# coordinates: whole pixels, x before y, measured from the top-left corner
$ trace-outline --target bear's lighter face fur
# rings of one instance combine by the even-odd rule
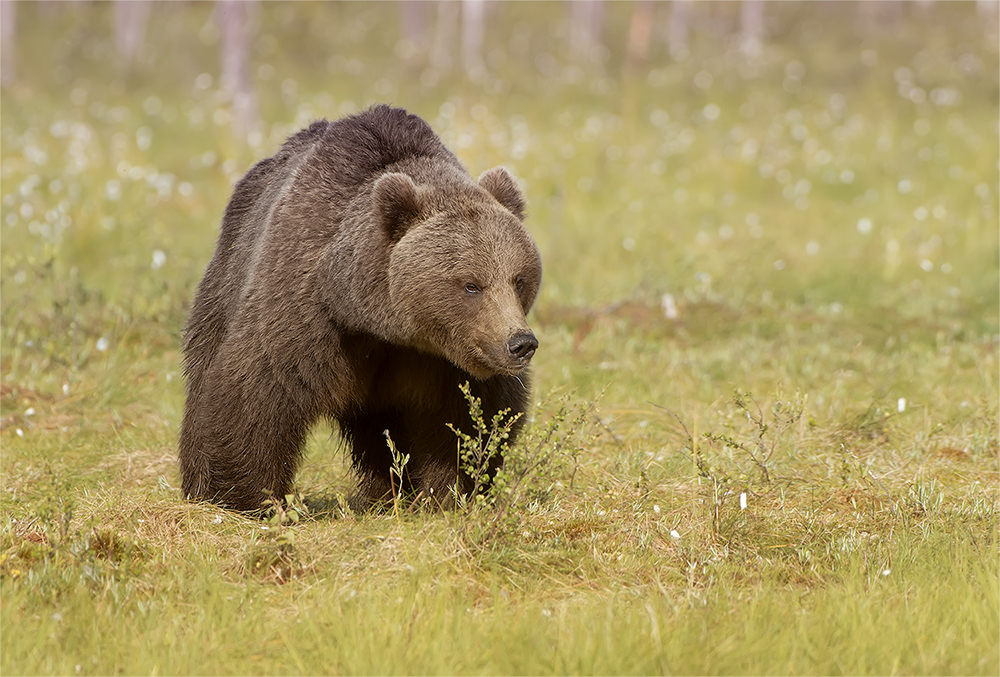
[[[483,379],[502,374],[514,377],[528,365],[537,344],[525,317],[536,298],[541,280],[540,253],[521,222],[525,200],[513,178],[500,167],[481,176],[479,188],[469,192],[460,200],[437,200],[432,186],[417,186],[408,175],[389,173],[380,178],[375,187],[375,206],[382,212],[383,224],[393,243],[389,258],[388,279],[391,306],[406,320],[413,347],[442,356],[474,377]]]

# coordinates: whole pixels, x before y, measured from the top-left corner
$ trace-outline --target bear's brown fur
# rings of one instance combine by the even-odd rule
[[[382,104],[336,122],[318,121],[288,139],[277,154],[254,165],[237,185],[225,212],[215,253],[198,288],[185,330],[184,358],[188,389],[178,451],[184,495],[241,510],[258,509],[269,494],[279,498],[290,492],[309,426],[324,415],[335,420],[350,449],[360,486],[352,504],[362,510],[390,496],[390,454],[383,431],[410,457],[404,490],[448,503],[454,492],[470,491],[469,477],[458,467],[456,436],[447,423],[471,433],[472,421],[459,385],[468,381],[488,420],[498,410],[525,411],[528,400],[528,364],[538,344],[525,319],[542,281],[539,252],[523,225],[525,199],[514,178],[501,167],[486,171],[476,183],[422,119]]]

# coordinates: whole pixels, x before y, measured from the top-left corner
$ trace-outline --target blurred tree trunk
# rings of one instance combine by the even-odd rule
[[[37,4],[40,10],[41,16],[46,19],[51,18],[55,15],[61,5],[66,4],[59,0],[37,0]]]
[[[425,40],[426,26],[426,7],[427,3],[423,0],[401,0],[401,6],[404,38],[419,46],[423,46]]]
[[[237,134],[245,137],[258,123],[256,99],[250,82],[249,69],[248,3],[238,0],[219,0],[216,5],[216,19],[220,27],[222,68],[221,81],[222,87],[232,104],[235,121],[234,127]]]
[[[402,29],[402,37],[396,45],[396,55],[406,66],[412,77],[418,77],[426,62],[431,50],[431,46],[427,38],[427,9],[429,4],[428,0],[396,0],[399,6]]]
[[[603,12],[603,0],[571,0],[570,48],[572,60],[576,63],[590,63],[593,57],[594,49],[602,44]]]
[[[754,58],[759,57],[762,53],[765,34],[764,17],[764,0],[743,0],[741,10],[741,25],[740,48],[744,55]]]
[[[458,28],[460,9],[459,3],[452,0],[440,0],[437,4],[437,15],[434,39],[434,44],[431,57],[432,64],[442,75],[451,71],[453,64],[453,55]]]
[[[894,32],[903,18],[904,8],[902,0],[883,0],[878,2],[860,2],[860,12],[857,18],[858,24],[858,32],[863,35],[872,35],[876,33]]]
[[[15,38],[16,28],[16,3],[12,0],[0,0],[0,85],[7,87],[11,86],[17,79]]]
[[[428,51],[427,36],[427,0],[401,0],[400,4],[402,23],[402,52],[397,47],[397,54],[407,62],[409,66],[417,65],[417,55],[426,55]]]
[[[639,90],[644,79],[643,74],[648,58],[656,7],[654,0],[637,0],[634,4],[628,32],[621,99],[622,105],[622,117],[625,122],[628,138],[632,140],[636,131],[640,99]]]
[[[469,78],[475,81],[481,79],[485,72],[485,67],[483,59],[484,14],[484,0],[462,0],[462,55],[464,69]]]
[[[690,54],[689,45],[690,32],[694,9],[690,0],[672,0],[667,30],[667,44],[671,57],[677,61],[685,61]]]
[[[144,41],[147,24],[152,4],[149,0],[116,0],[114,7],[115,12],[115,37],[118,54],[121,59],[119,66],[125,70],[134,62],[137,52]]]
[[[634,5],[629,29],[627,49],[627,68],[632,71],[639,71],[648,59],[655,11],[655,5],[653,0],[637,0]]]

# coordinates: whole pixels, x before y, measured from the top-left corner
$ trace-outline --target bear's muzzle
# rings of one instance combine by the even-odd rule
[[[538,342],[535,336],[530,332],[516,335],[509,340],[507,346],[507,352],[509,357],[520,365],[526,364],[532,357],[538,347]]]

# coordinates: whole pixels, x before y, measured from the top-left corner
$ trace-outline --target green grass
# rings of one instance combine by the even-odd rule
[[[256,16],[252,67],[262,123],[249,145],[229,133],[230,110],[217,90],[217,37],[208,3],[158,4],[137,63],[126,69],[114,56],[112,4],[18,5],[18,81],[0,95],[0,671],[5,674],[524,673],[997,674],[1000,670],[1000,470],[998,466],[1000,271],[997,30],[970,2],[905,6],[899,22],[883,29],[859,21],[856,4],[767,3],[771,33],[761,60],[748,63],[731,40],[739,6],[701,3],[689,59],[676,62],[658,42],[638,75],[622,62],[632,3],[606,5],[608,57],[595,65],[570,65],[564,4],[495,4],[486,40],[490,76],[480,83],[431,67],[422,48],[400,45],[396,3],[263,4]],[[592,412],[579,427],[566,420],[551,439],[552,460],[503,513],[482,506],[445,514],[397,511],[358,517],[334,507],[354,483],[336,431],[321,424],[310,438],[298,488],[313,511],[294,523],[268,523],[180,500],[175,441],[184,401],[178,341],[191,294],[210,256],[232,181],[314,116],[336,117],[385,99],[429,119],[474,175],[502,162],[525,182],[530,228],[542,251],[546,278],[530,320],[542,344],[535,359],[536,430],[557,419],[560,398]]]

